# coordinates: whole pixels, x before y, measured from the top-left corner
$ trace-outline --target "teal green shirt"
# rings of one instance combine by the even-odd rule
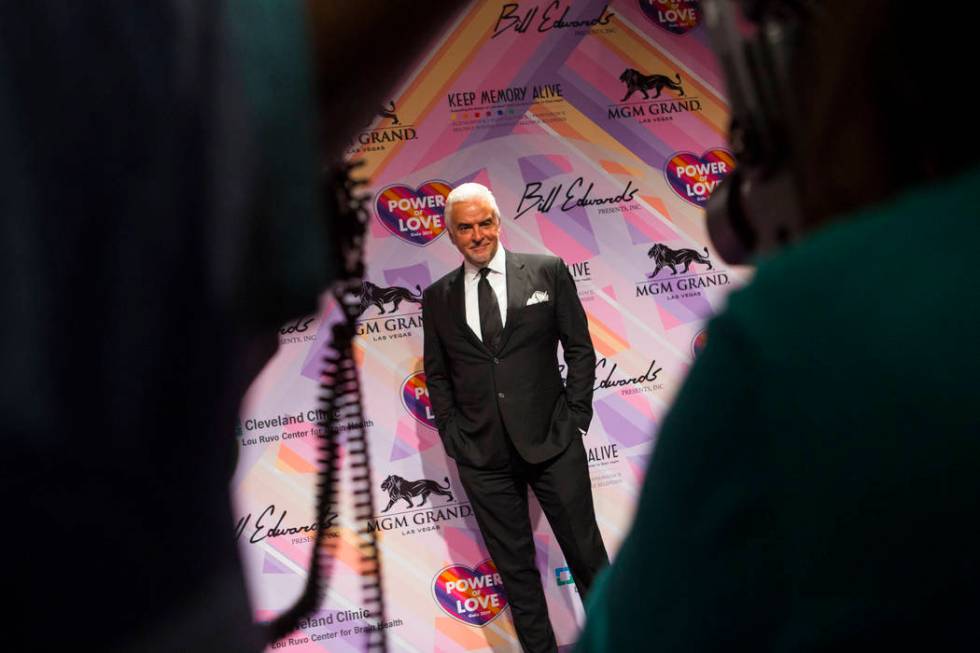
[[[708,343],[660,430],[631,532],[590,595],[578,652],[888,650],[882,646],[923,646],[925,650],[979,646],[974,613],[980,604],[980,430],[978,381],[980,310],[976,246],[980,241],[980,169],[955,179],[915,190],[895,200],[843,220],[761,264],[752,283],[732,296],[728,308],[710,323]]]

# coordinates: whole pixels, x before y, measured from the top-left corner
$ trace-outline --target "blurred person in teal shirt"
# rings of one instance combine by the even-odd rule
[[[963,111],[972,82],[957,62],[969,61],[973,24],[951,14],[932,24],[913,9],[890,2],[742,2],[747,20],[799,21],[798,42],[781,87],[789,101],[771,134],[752,132],[729,67],[736,150],[744,179],[766,182],[783,169],[790,193],[771,193],[768,208],[751,187],[734,185],[731,225],[708,224],[716,246],[730,261],[763,249],[753,281],[731,296],[728,307],[710,323],[707,343],[661,427],[633,524],[611,567],[600,577],[589,598],[579,653],[651,651],[796,651],[978,650],[975,611],[980,602],[980,528],[980,419],[977,414],[980,308],[974,246],[980,239],[980,134],[976,119]]]

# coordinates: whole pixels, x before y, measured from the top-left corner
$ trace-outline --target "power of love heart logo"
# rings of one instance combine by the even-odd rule
[[[694,28],[700,23],[701,11],[699,0],[639,0],[639,4],[645,15],[661,28],[674,34],[681,35]]]
[[[424,371],[418,371],[406,378],[402,385],[402,400],[406,410],[422,424],[433,429],[437,429],[427,386]]]
[[[730,151],[720,148],[705,151],[700,157],[692,152],[681,152],[673,154],[664,166],[664,174],[674,191],[682,198],[698,206],[704,206],[716,187],[735,167],[735,159]]]
[[[423,183],[414,189],[404,184],[392,184],[378,193],[375,204],[377,217],[388,230],[403,240],[418,246],[428,245],[442,234],[445,229],[444,211],[445,201],[451,189],[447,182],[439,180],[431,180]]]
[[[473,568],[458,564],[445,567],[435,576],[433,591],[435,599],[442,609],[452,617],[468,625],[482,627],[494,620],[507,606],[508,600],[499,574],[492,560],[488,559]]]

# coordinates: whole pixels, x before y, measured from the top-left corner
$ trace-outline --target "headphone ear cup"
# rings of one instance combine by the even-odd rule
[[[781,246],[797,238],[802,232],[801,201],[794,173],[797,102],[793,95],[792,72],[794,59],[798,56],[799,30],[807,13],[802,3],[777,0],[704,0],[704,10],[710,38],[725,77],[731,112],[729,139],[737,166],[713,192],[705,207],[708,232],[714,247],[725,261],[732,264],[746,263],[753,256]]]
[[[747,217],[741,198],[742,173],[737,167],[714,189],[705,207],[707,231],[712,245],[725,262],[735,265],[746,263],[755,251],[758,243],[758,237]]]

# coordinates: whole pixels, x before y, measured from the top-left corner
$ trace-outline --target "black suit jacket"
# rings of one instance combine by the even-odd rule
[[[587,319],[570,273],[561,259],[551,256],[506,252],[505,256],[507,299],[507,320],[496,351],[489,350],[466,324],[463,265],[426,288],[423,298],[424,364],[427,384],[437,426],[447,454],[460,463],[475,467],[505,466],[510,459],[503,426],[520,455],[528,462],[540,463],[559,454],[591,424],[596,358],[589,333]],[[566,385],[562,385],[557,354],[557,343],[561,342],[568,371]],[[527,306],[527,301],[537,290],[548,293],[547,301]]]

